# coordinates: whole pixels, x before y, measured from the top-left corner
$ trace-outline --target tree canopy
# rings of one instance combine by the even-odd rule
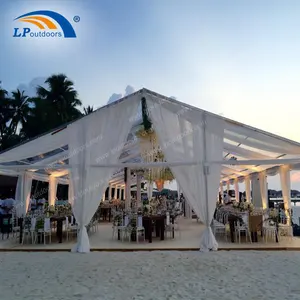
[[[23,141],[54,129],[66,123],[77,119],[84,114],[80,111],[82,104],[79,98],[73,82],[64,74],[54,74],[45,80],[46,87],[38,86],[34,97],[28,97],[25,92],[18,89],[9,93],[2,87],[0,81],[0,150],[4,150],[13,146]],[[83,109],[85,115],[92,112],[93,108],[89,106]]]

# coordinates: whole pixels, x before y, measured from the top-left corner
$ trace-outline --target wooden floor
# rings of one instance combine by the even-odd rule
[[[176,231],[174,240],[168,236],[163,242],[154,238],[152,243],[141,241],[139,243],[126,241],[122,242],[112,238],[112,225],[109,223],[100,223],[98,231],[90,234],[90,245],[92,251],[165,251],[169,250],[186,251],[199,251],[200,235],[204,229],[204,226],[194,220],[186,219],[180,219],[180,234]],[[257,243],[252,243],[243,241],[240,243],[231,243],[217,237],[219,245],[219,250],[289,250],[300,251],[300,238],[296,237],[292,238],[282,238],[278,244],[270,240],[267,244],[261,240]],[[64,240],[61,244],[57,243],[54,235],[51,244],[43,245],[45,244],[27,244],[21,245],[15,240],[11,238],[8,240],[0,240],[0,251],[70,251],[76,240],[68,241]]]

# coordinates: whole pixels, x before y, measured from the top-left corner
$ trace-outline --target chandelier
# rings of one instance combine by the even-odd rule
[[[146,130],[142,129],[138,130],[136,134],[139,139],[140,149],[141,154],[142,158],[145,163],[162,162],[166,162],[164,156],[164,155],[158,142],[157,136],[155,132],[152,128],[148,130]],[[171,171],[168,167],[164,167],[160,166],[161,167],[153,167],[146,170],[145,169],[144,176],[145,179],[151,182],[155,182],[158,190],[160,191],[163,189],[165,181],[173,181],[174,177]]]

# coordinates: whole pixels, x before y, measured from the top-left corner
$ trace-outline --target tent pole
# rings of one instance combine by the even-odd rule
[[[207,218],[206,225],[208,226],[211,225],[207,222],[209,222],[209,214],[208,203],[209,205],[208,196],[208,179],[207,177],[209,173],[209,166],[203,165],[204,177],[205,196],[206,202],[206,220]],[[203,113],[203,153],[203,161],[206,162],[207,160],[207,146],[206,141],[207,143],[206,134],[206,115],[207,114]]]
[[[22,180],[21,193],[21,197],[20,201],[21,199],[22,211],[23,209],[22,213],[22,217],[25,217],[26,215],[26,209],[25,192],[25,172],[22,172],[21,176]]]

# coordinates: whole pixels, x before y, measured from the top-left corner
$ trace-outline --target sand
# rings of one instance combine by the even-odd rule
[[[136,299],[174,299],[243,300],[300,299],[300,280],[299,276],[300,264],[300,252],[273,252],[251,251],[221,252],[210,253],[190,252],[148,252],[110,253],[96,252],[88,254],[58,253],[0,253],[1,270],[0,275],[0,300],[6,300],[31,299],[48,300],[52,299],[61,300],[69,299],[100,300],[120,299],[125,300]]]

